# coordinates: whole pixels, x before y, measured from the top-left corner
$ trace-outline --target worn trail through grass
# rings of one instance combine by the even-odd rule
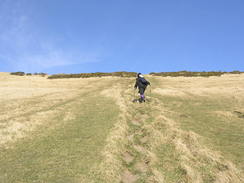
[[[124,106],[127,106],[124,110],[126,125],[126,131],[123,138],[125,138],[123,148],[118,158],[122,160],[120,163],[120,172],[121,170],[120,178],[121,182],[127,183],[134,182],[208,182],[242,182],[242,175],[241,170],[237,168],[235,164],[229,160],[220,153],[208,147],[206,143],[204,143],[204,137],[190,130],[185,130],[170,116],[174,115],[178,116],[177,112],[166,107],[162,97],[157,94],[151,95],[147,103],[139,104],[135,103],[131,103],[132,91],[127,89],[122,95],[124,99]]]

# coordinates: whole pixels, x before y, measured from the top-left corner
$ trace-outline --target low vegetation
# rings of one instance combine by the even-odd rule
[[[205,77],[216,76],[220,76],[224,74],[240,74],[244,72],[236,71],[228,72],[214,71],[204,72],[206,71],[200,72],[183,71],[179,71],[177,72],[161,72],[155,73],[157,72],[151,72],[150,75],[155,76],[159,76],[168,77],[166,76],[175,77],[181,77],[179,76],[188,77]]]
[[[24,75],[28,76],[32,76],[33,75],[45,77],[47,74],[42,72],[40,73],[35,73],[31,74],[33,73],[18,72],[12,72],[9,74],[19,76],[26,76]]]
[[[40,73],[33,73],[32,75],[42,76],[43,77],[47,76],[47,74],[42,72]]]
[[[95,73],[87,73],[71,74],[55,74],[48,77],[48,79],[54,79],[71,78],[82,78],[99,77],[111,76],[126,77],[135,77],[136,75],[136,73],[134,72],[117,72],[105,73],[101,72],[97,72]]]
[[[179,71],[177,72],[153,72],[149,73],[149,75],[154,76],[159,76],[168,77],[166,76],[173,77],[181,77],[179,76],[186,77],[205,77],[216,76],[220,76],[224,74],[239,74],[244,73],[244,72],[238,71],[226,72],[216,71],[212,71],[204,72],[206,71],[199,72],[183,71]],[[49,79],[55,79],[74,78],[82,78],[101,77],[111,76],[124,77],[136,77],[137,73],[135,72],[97,72],[95,73],[88,73],[68,74],[54,74],[47,77]],[[16,72],[12,72],[9,74],[13,75],[22,76],[29,76],[38,75],[44,77],[48,75],[49,74],[43,73],[34,73]]]
[[[24,76],[26,74],[23,72],[12,72],[9,74],[19,76]]]

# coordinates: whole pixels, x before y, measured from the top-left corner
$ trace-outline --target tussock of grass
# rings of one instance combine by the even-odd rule
[[[155,165],[154,165],[158,171],[160,171],[164,176],[164,181],[167,182],[171,183],[178,182],[187,182],[186,174],[187,174],[186,170],[182,168],[180,164],[181,162],[179,153],[178,153],[173,145],[169,143],[165,144],[163,144],[157,147],[156,154],[158,158],[157,164],[156,162]]]

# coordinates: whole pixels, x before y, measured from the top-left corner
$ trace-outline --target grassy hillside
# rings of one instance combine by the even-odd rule
[[[204,78],[180,77],[175,78],[155,76],[147,76],[152,84],[152,88],[147,90],[147,102],[142,104],[131,102],[136,97],[133,90],[134,78],[119,78],[115,77],[97,78],[77,78],[49,80],[43,77],[27,76],[20,77],[0,72],[0,182],[59,182],[125,182],[166,182],[170,183],[181,182],[243,182],[244,166],[244,95],[243,74]]]

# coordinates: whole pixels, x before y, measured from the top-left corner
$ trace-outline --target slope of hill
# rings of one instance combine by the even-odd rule
[[[147,90],[148,102],[141,104],[131,102],[135,98],[133,89],[134,79],[113,77],[77,79],[63,79],[49,80],[44,77],[26,76],[12,76],[7,73],[0,73],[0,170],[0,182],[114,182],[200,182],[243,182],[244,164],[244,95],[243,74],[237,75],[224,75],[220,77],[200,78],[176,78],[152,76],[148,76],[153,88]]]

